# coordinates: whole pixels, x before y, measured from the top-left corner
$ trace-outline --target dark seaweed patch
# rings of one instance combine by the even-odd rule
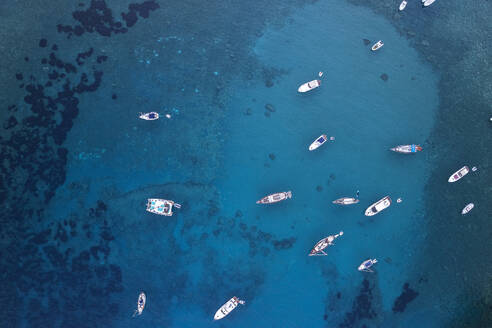
[[[403,287],[403,291],[402,292],[395,301],[392,309],[393,313],[402,312],[404,312],[407,305],[416,298],[419,294],[419,293],[415,291],[410,288],[408,283],[405,283]]]
[[[39,42],[39,47],[43,48],[47,46],[47,40],[43,38],[43,40],[42,38]]]
[[[361,288],[357,297],[353,302],[352,307],[352,311],[347,313],[346,313],[344,321],[337,327],[343,328],[356,327],[358,323],[362,320],[369,320],[375,318],[377,314],[372,305],[373,299],[373,294],[374,284],[369,282],[370,281],[364,278]]]
[[[79,53],[76,58],[76,61],[79,66],[83,65],[85,63],[84,59],[89,58],[93,53],[94,49],[92,48],[91,47],[88,51]]]

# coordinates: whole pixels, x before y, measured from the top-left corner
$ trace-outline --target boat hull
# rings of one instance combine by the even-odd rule
[[[287,199],[292,198],[292,192],[290,191],[286,192],[282,192],[268,195],[257,201],[256,204],[270,204],[279,202]]]
[[[155,112],[151,112],[147,113],[144,113],[140,114],[139,118],[144,120],[148,120],[150,121],[159,119],[159,114]]]
[[[141,315],[145,307],[146,301],[146,296],[143,292],[139,294],[139,296],[137,304],[137,315]]]
[[[421,151],[422,151],[422,147],[419,145],[412,144],[410,145],[399,145],[389,149],[392,151],[400,153],[408,154],[415,153]]]
[[[376,51],[380,49],[380,48],[384,46],[384,44],[381,40],[379,41],[375,44],[373,45],[371,49],[372,51]]]
[[[436,0],[426,0],[423,4],[424,8],[425,7],[432,5]]]
[[[469,173],[469,171],[470,171],[468,166],[465,166],[463,167],[454,173],[449,177],[448,182],[452,183],[457,181],[459,180]]]
[[[214,316],[214,320],[218,320],[222,319],[228,315],[237,307],[239,303],[239,299],[237,297],[233,297],[223,305],[217,310]]]
[[[317,88],[321,85],[321,80],[313,80],[311,81],[303,84],[298,88],[298,92],[303,93],[310,91]]]
[[[173,214],[172,210],[173,206],[177,208],[179,208],[182,206],[178,204],[171,200],[159,199],[148,199],[148,201],[146,211],[150,212],[151,213],[166,216],[172,216]]]
[[[359,203],[359,199],[346,197],[345,197],[332,201],[333,204],[342,205],[350,205]]]
[[[472,203],[470,203],[468,204],[464,207],[462,211],[462,215],[464,215],[471,211],[474,207],[474,204]]]
[[[407,4],[407,1],[402,1],[402,2],[399,7],[399,11],[403,11],[405,8]]]
[[[365,214],[367,216],[373,216],[379,213],[383,210],[387,208],[391,205],[391,200],[389,196],[386,196],[373,204],[366,209]]]
[[[318,148],[324,144],[325,144],[327,140],[328,140],[327,135],[323,134],[314,141],[312,143],[309,147],[309,151],[312,151]]]

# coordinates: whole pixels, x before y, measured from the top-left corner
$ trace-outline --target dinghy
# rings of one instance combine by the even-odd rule
[[[146,296],[144,292],[141,292],[139,295],[137,303],[137,308],[134,313],[133,316],[134,317],[138,315],[141,315],[144,309],[146,302]]]
[[[181,208],[181,205],[171,200],[159,199],[148,199],[147,208],[145,209],[149,212],[160,215],[168,216],[172,216],[173,214],[172,210],[173,206],[177,208]]]
[[[292,198],[292,192],[290,191],[286,192],[281,192],[268,195],[257,201],[256,204],[269,204],[279,202],[285,200],[289,198]]]
[[[321,84],[321,80],[313,80],[311,81],[303,84],[298,88],[298,92],[299,92],[303,93],[314,89],[319,87]]]
[[[341,233],[335,235],[331,235],[318,241],[311,251],[310,252],[308,256],[324,256],[328,255],[323,250],[329,246],[333,245],[334,240],[339,237],[343,235],[343,231],[339,232]]]
[[[437,0],[426,0],[423,4],[424,7],[430,6],[432,4]]]
[[[386,196],[380,200],[370,206],[366,209],[365,214],[367,216],[373,216],[377,214],[391,205],[391,200],[389,196]]]
[[[471,211],[474,207],[474,204],[472,203],[470,203],[468,204],[464,207],[462,211],[462,215],[464,215]]]
[[[459,180],[467,174],[469,173],[469,169],[468,166],[465,166],[463,167],[454,173],[449,177],[448,182],[452,183],[457,181]]]
[[[422,147],[419,145],[412,144],[410,145],[399,145],[390,149],[390,150],[395,152],[408,154],[413,153],[415,153],[419,151],[422,151]]]
[[[382,41],[383,40],[379,40],[378,42],[373,45],[371,49],[372,51],[376,51],[385,45],[384,44]]]
[[[348,205],[355,204],[359,203],[359,199],[346,197],[342,197],[342,198],[337,199],[331,202],[334,204],[343,205]]]
[[[400,5],[399,7],[399,11],[403,11],[405,8],[407,4],[407,1],[405,0],[403,0]]]
[[[312,143],[309,147],[309,151],[312,151],[318,148],[322,145],[328,140],[327,135],[323,134],[314,141]]]
[[[139,118],[145,120],[155,120],[159,119],[159,114],[156,112],[150,112],[148,113],[141,113],[139,114]]]
[[[369,259],[365,261],[358,267],[359,272],[360,271],[369,272],[373,272],[370,268],[379,261],[376,260],[378,259]]]
[[[232,311],[240,304],[245,304],[245,300],[240,300],[236,297],[235,296],[232,298],[218,309],[216,313],[215,312],[214,320],[218,320],[222,319],[226,316]]]

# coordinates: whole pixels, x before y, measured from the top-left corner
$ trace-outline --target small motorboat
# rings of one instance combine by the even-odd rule
[[[367,216],[372,216],[377,214],[391,205],[391,200],[389,196],[386,196],[380,200],[370,206],[366,209],[365,214]]]
[[[383,40],[379,40],[378,42],[373,45],[371,49],[372,51],[376,51],[385,45],[384,44],[382,41]]]
[[[177,208],[181,208],[181,205],[171,200],[159,199],[148,199],[147,208],[145,209],[149,212],[160,215],[168,216],[172,216],[173,214],[172,210],[173,206]]]
[[[399,7],[399,11],[403,11],[405,8],[407,4],[407,1],[405,0],[403,0],[400,5]]]
[[[365,261],[358,267],[359,272],[360,271],[369,272],[374,272],[370,269],[374,264],[378,263],[377,259],[369,259]]]
[[[461,215],[464,215],[471,211],[474,207],[474,204],[472,203],[470,203],[466,205],[463,209],[461,213],[463,214]]]
[[[327,135],[323,134],[314,141],[312,143],[309,147],[309,151],[312,151],[318,148],[325,143],[328,139]]]
[[[139,114],[139,118],[145,120],[155,120],[159,119],[159,114],[156,112],[150,112],[148,113],[141,113]]]
[[[318,241],[311,251],[310,252],[308,256],[324,256],[328,255],[323,250],[329,246],[333,245],[334,240],[339,237],[343,235],[343,231],[339,232],[341,233],[335,235],[331,235]]]
[[[410,145],[399,145],[390,149],[390,150],[395,152],[402,153],[406,154],[415,153],[419,151],[422,151],[422,147],[419,145],[412,144]]]
[[[235,296],[232,298],[219,308],[215,314],[214,319],[214,320],[218,320],[222,319],[226,316],[240,304],[244,305],[245,301],[244,300],[240,300]]]
[[[359,203],[359,199],[355,198],[344,197],[337,199],[331,202],[334,204],[343,205],[350,205]]]
[[[448,182],[452,183],[455,182],[459,180],[467,174],[469,173],[469,167],[467,166],[465,166],[463,167],[454,173],[449,177]]]
[[[288,192],[281,192],[268,195],[257,201],[256,204],[269,204],[279,202],[285,200],[289,198],[292,198],[292,192],[290,191],[286,191]]]
[[[321,80],[313,80],[311,81],[303,84],[298,88],[298,92],[299,92],[303,93],[314,89],[319,87],[321,84]]]
[[[133,316],[134,317],[138,315],[141,315],[144,309],[146,302],[146,296],[144,292],[141,292],[139,295],[137,303],[137,308],[134,313]]]
[[[426,0],[423,2],[423,6],[425,7],[429,6],[435,2],[437,0]]]

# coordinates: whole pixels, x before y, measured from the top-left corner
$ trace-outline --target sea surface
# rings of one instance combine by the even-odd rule
[[[404,12],[398,12],[398,0],[307,1],[303,0],[241,1],[88,0],[71,2],[55,0],[42,3],[12,2],[0,3],[1,71],[0,197],[3,206],[0,229],[0,271],[4,280],[0,293],[0,327],[284,327],[288,328],[319,327],[492,327],[492,217],[490,161],[492,97],[492,2],[441,0],[424,9],[418,1],[409,2]],[[145,212],[147,198],[168,198],[182,205],[170,218]],[[212,320],[217,309],[233,296],[246,301],[220,322]],[[307,256],[320,239],[344,231],[323,256]],[[393,201],[390,207],[374,217],[364,217],[365,208],[388,194]],[[291,190],[293,198],[274,205],[258,205],[254,202],[268,194]],[[424,151],[410,155],[396,154],[388,149],[401,144],[420,144]],[[478,168],[456,183],[447,183],[448,176],[465,165]],[[322,71],[320,88],[304,94],[296,92],[300,84],[317,78]],[[354,197],[359,190],[360,204],[339,207],[331,202],[339,197]],[[313,152],[307,148],[321,133],[335,138]],[[140,292],[148,296],[143,314],[132,318]],[[357,267],[370,257],[379,260],[371,272],[359,272]],[[139,120],[138,113],[154,111],[162,115],[158,121]],[[460,210],[471,201],[476,207],[464,217]],[[385,46],[374,53],[369,47],[383,39]]]

